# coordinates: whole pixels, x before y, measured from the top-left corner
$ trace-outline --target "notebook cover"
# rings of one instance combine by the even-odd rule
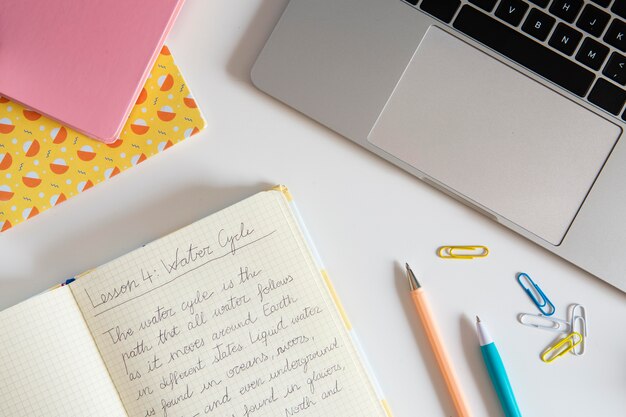
[[[106,180],[187,138],[204,129],[205,121],[168,49],[164,46],[149,77],[136,102],[118,140],[108,145],[95,141],[61,124],[0,96],[0,233]]]
[[[3,0],[0,9],[0,94],[61,122],[96,139],[109,143],[117,138],[141,89],[170,28],[184,0],[130,0],[118,1],[96,0],[83,1],[73,0]]]

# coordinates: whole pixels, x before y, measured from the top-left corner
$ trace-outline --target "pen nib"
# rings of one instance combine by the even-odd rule
[[[482,321],[480,319],[477,315],[476,317],[476,322],[479,323]]]
[[[410,289],[412,291],[416,290],[421,287],[418,281],[413,272],[407,262],[405,265],[407,274],[407,278],[409,283]]]

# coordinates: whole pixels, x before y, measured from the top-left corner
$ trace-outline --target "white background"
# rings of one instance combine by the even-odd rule
[[[280,182],[290,187],[396,416],[449,416],[456,415],[425,336],[410,303],[401,266],[408,260],[426,289],[444,339],[475,416],[502,416],[480,355],[473,323],[476,313],[488,324],[502,355],[524,416],[615,417],[626,415],[626,295],[467,208],[255,89],[250,82],[249,70],[286,4],[286,0],[212,1],[187,0],[167,42],[209,124],[205,131],[111,180],[0,235],[0,309],[4,309],[86,269],[94,267],[202,217]],[[523,326],[515,320],[519,312],[538,313],[514,278],[520,270],[531,274],[557,306],[557,317],[565,318],[570,303],[582,303],[589,312],[588,352],[582,357],[566,356],[549,365],[541,362],[538,355],[557,335]],[[470,261],[444,261],[435,256],[436,247],[447,244],[483,244],[493,251],[488,258]]]

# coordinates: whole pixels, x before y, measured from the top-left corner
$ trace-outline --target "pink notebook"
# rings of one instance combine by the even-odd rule
[[[145,82],[168,32],[182,6],[183,0],[2,0],[0,7],[0,95],[8,97],[105,143],[111,143],[117,138]]]

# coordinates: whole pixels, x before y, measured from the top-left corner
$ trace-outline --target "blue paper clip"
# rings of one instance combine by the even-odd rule
[[[524,289],[541,313],[545,316],[550,316],[554,314],[556,309],[552,303],[537,284],[535,284],[528,274],[524,273],[518,273],[517,279],[522,288]],[[526,278],[527,284],[525,285],[522,278]],[[543,308],[548,307],[549,311],[547,311]]]

